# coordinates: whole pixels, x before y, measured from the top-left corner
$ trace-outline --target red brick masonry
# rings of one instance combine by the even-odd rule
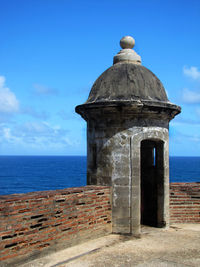
[[[103,186],[84,186],[86,187],[71,188],[60,190],[36,192],[24,194],[0,196],[0,261],[8,263],[12,266],[12,261],[19,262],[27,258],[39,256],[43,253],[54,251],[83,241],[101,236],[111,232],[111,205],[110,201],[111,195],[111,191],[109,187]],[[200,183],[172,183],[170,186],[170,218],[172,223],[200,223]]]
[[[170,222],[173,223],[200,223],[200,183],[171,183],[170,186]]]
[[[62,190],[36,192],[23,194],[0,196],[0,261],[5,260],[9,262],[15,258],[15,262],[26,257],[34,257],[45,251],[56,250],[60,248],[66,247],[82,241],[104,235],[108,232],[111,232],[111,215],[110,192],[110,188],[105,186],[86,186],[77,188],[70,188]]]

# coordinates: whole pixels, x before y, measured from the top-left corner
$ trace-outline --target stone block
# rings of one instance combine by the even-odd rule
[[[129,186],[124,186],[120,185],[118,186],[114,186],[113,189],[113,195],[119,197],[127,197],[131,194],[130,193],[131,190]]]
[[[130,208],[128,207],[124,207],[114,206],[116,207],[112,207],[112,217],[115,218],[119,218],[130,217]]]
[[[129,207],[130,204],[128,203],[130,202],[129,197],[125,197],[117,196],[118,197],[113,196],[113,207],[120,207],[125,208]]]
[[[118,178],[114,178],[112,184],[114,187],[117,186],[129,186],[130,181],[129,177],[122,177]]]
[[[113,225],[112,228],[112,233],[121,234],[130,234],[130,226]]]

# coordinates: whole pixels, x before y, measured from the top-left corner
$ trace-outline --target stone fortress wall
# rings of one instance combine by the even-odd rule
[[[15,263],[40,256],[51,252],[57,250],[77,244],[112,232],[111,225],[111,188],[107,186],[86,186],[77,188],[69,188],[61,190],[37,192],[23,194],[0,196],[0,265],[9,263],[11,267]],[[170,183],[170,223],[200,223],[200,183]]]
[[[200,223],[200,183],[196,182],[197,183],[171,183],[170,186],[170,223]]]
[[[89,239],[93,239],[111,232],[111,216],[110,187],[102,186],[86,186],[75,188],[69,188],[61,190],[35,192],[23,194],[0,196],[0,266],[4,263],[10,263],[10,267],[15,263],[40,256],[44,254],[77,244]]]

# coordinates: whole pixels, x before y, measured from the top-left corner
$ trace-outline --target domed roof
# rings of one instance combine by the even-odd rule
[[[125,62],[115,64],[104,72],[95,82],[93,86],[89,95],[88,99],[85,104],[97,102],[102,102],[125,101],[134,101],[141,100],[156,101],[169,102],[164,88],[162,84],[158,78],[149,70],[143,66],[137,64],[133,64]]]
[[[134,106],[142,107],[140,105],[147,107],[154,107],[162,109],[170,110],[176,114],[180,113],[181,108],[180,107],[169,102],[164,87],[158,78],[147,68],[141,65],[141,58],[133,49],[135,41],[131,36],[125,36],[119,41],[122,48],[119,53],[115,56],[113,61],[114,65],[101,74],[92,87],[87,101],[83,104],[76,107],[76,112],[82,115],[87,113],[87,110],[93,108],[115,107],[120,106],[130,106],[130,110]]]

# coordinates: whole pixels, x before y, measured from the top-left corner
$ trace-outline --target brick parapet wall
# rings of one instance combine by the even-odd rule
[[[70,188],[62,190],[35,192],[23,194],[0,196],[0,261],[9,263],[16,262],[24,261],[28,257],[28,259],[53,251],[85,241],[85,240],[95,238],[111,232],[111,215],[110,192],[110,188],[105,186],[84,186],[86,187]]]
[[[0,196],[0,261],[14,267],[13,263],[18,263],[23,262],[26,258],[31,259],[56,250],[71,246],[89,239],[104,235],[111,232],[111,188],[104,186],[84,186],[86,187],[71,188],[60,190],[36,192],[23,194]],[[170,219],[171,223],[200,223],[200,183],[170,183]]]
[[[200,223],[200,183],[171,183],[170,186],[170,223]]]

